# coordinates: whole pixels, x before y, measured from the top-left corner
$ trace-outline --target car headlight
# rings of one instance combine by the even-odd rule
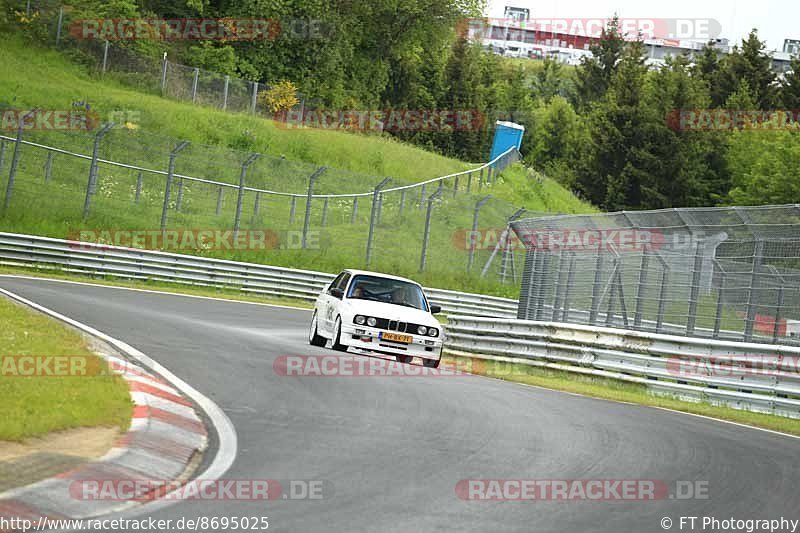
[[[354,323],[359,325],[363,325],[365,323],[366,319],[363,315],[356,315],[354,318]]]
[[[368,317],[370,318],[367,318],[367,325],[369,325],[371,327],[375,327],[377,323],[377,322],[376,318],[372,317]]]
[[[417,330],[418,334],[423,335],[424,335],[427,333],[428,329],[427,327],[423,326],[419,326]]]
[[[432,337],[437,337],[439,332],[438,331],[436,328],[429,328],[427,334]]]

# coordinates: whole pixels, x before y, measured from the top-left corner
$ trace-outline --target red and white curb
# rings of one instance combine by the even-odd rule
[[[216,453],[209,465],[199,476],[206,480],[218,479],[230,468],[236,456],[237,438],[232,423],[216,404],[144,354],[124,343],[8,291],[0,288],[0,293],[63,321],[106,342],[135,360],[137,364],[106,354],[100,354],[109,362],[109,366],[126,380],[134,406],[132,421],[128,432],[118,438],[113,447],[103,457],[48,479],[0,493],[0,518],[22,518],[37,522],[41,517],[77,519],[111,514],[137,514],[175,503],[168,494],[186,480],[187,468],[197,453],[203,452],[208,447],[208,431],[194,408],[192,401],[205,413],[216,431],[218,440]],[[96,486],[97,482],[121,486],[128,482],[137,486],[147,486],[150,494],[138,494],[127,500],[87,496],[83,491],[86,486]],[[144,364],[158,372],[163,378],[145,369]]]

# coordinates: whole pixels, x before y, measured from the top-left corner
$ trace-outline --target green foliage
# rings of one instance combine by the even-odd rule
[[[729,155],[733,186],[728,196],[728,201],[734,205],[773,204],[783,204],[796,203],[800,197],[800,127],[792,131],[771,132],[742,130],[732,133]]]

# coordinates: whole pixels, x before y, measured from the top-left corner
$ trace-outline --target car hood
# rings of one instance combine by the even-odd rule
[[[347,300],[347,308],[353,315],[358,314],[423,325],[427,326],[440,327],[439,323],[433,315],[425,311],[404,306],[366,300]]]

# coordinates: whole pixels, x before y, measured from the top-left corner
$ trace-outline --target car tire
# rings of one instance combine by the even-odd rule
[[[423,363],[424,367],[428,368],[432,368],[434,369],[438,368],[440,363],[440,359],[435,360],[429,359],[423,359]]]
[[[317,315],[316,310],[312,317],[309,334],[309,344],[313,346],[324,347],[326,343],[326,339],[318,334],[317,319]]]
[[[396,360],[401,363],[406,364],[410,364],[412,361],[413,357],[408,355],[396,355]]]
[[[345,352],[347,351],[348,347],[340,342],[341,338],[341,318],[337,317],[335,324],[335,332],[334,337],[332,341],[332,348],[335,350]]]

